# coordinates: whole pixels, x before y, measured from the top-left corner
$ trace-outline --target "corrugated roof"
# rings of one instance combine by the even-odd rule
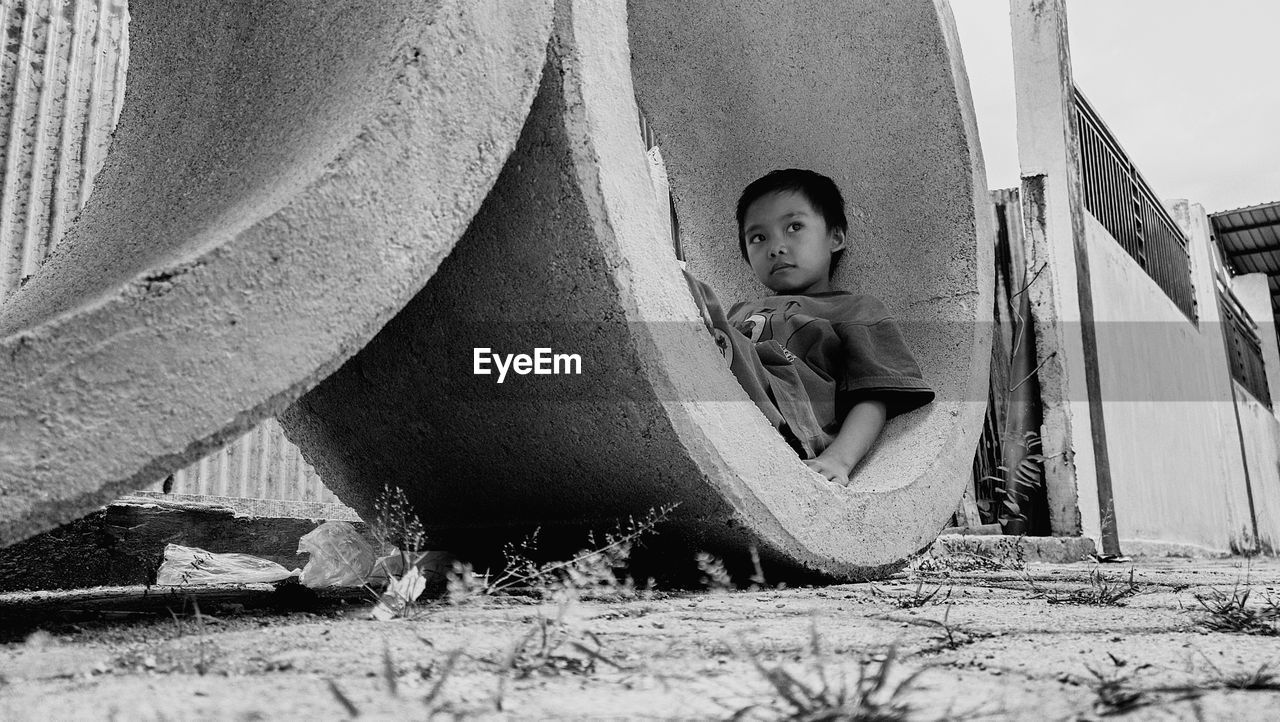
[[[1226,216],[1244,212],[1270,208],[1274,208],[1278,205],[1280,205],[1280,201],[1268,202],[1220,211],[1209,215],[1212,216]]]
[[[1219,244],[1234,274],[1243,274],[1261,272],[1268,274],[1273,311],[1280,316],[1280,201],[1209,214],[1209,218]]]

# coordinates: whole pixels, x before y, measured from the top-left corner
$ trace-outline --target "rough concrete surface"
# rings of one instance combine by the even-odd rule
[[[131,62],[125,101],[106,162],[85,209],[52,255],[0,311],[0,546],[89,512],[115,495],[148,486],[278,411],[361,347],[423,284],[466,226],[515,143],[543,65],[551,17],[550,0],[515,2],[238,2],[189,4],[156,0],[130,3]]]
[[[459,553],[521,537],[528,528],[579,527],[679,502],[670,519],[689,549],[712,549],[740,563],[753,545],[768,562],[805,573],[845,579],[882,575],[931,542],[955,507],[970,464],[987,399],[991,300],[990,217],[963,68],[944,4],[917,0],[907,3],[787,4],[560,2],[546,72],[518,146],[465,235],[422,291],[368,346],[279,417],[288,434],[340,498],[366,516],[385,483],[404,488],[433,534]],[[668,214],[652,193],[633,95],[662,138],[690,268],[717,286],[727,304],[759,293],[737,253],[731,208],[747,181],[775,167],[806,166],[834,175],[852,202],[857,250],[838,279],[840,286],[880,294],[898,312],[927,377],[939,388],[939,403],[893,421],[848,490],[833,487],[804,467],[738,388],[703,327],[671,250]],[[493,377],[474,374],[475,347],[506,354],[531,353],[537,346],[582,356],[582,375]]]
[[[1098,552],[1092,539],[1081,537],[1058,537],[1010,536],[997,533],[990,535],[975,535],[956,533],[950,529],[944,531],[931,548],[936,550],[997,556],[1002,553],[1017,553],[1027,561],[1055,563],[1070,563],[1090,558]],[[1183,556],[1205,556],[1184,554]]]
[[[431,604],[409,619],[368,621],[368,603],[325,603],[306,612],[261,607],[267,591],[211,589],[123,602],[128,590],[115,590],[115,605],[89,604],[109,590],[37,596],[0,595],[0,719],[258,719],[425,718],[435,714],[488,718],[723,718],[754,704],[747,719],[772,719],[789,710],[755,667],[782,667],[811,687],[855,685],[861,668],[873,677],[893,649],[885,694],[910,708],[904,719],[1078,720],[1117,716],[1135,719],[1272,719],[1280,699],[1276,637],[1208,631],[1196,594],[1248,588],[1253,606],[1280,592],[1280,564],[1272,560],[1142,560],[1130,565],[1016,565],[1016,559],[967,572],[960,556],[882,582],[781,590],[643,594],[635,598],[570,601],[562,606],[521,597],[477,598],[460,605]],[[1137,593],[1114,606],[1070,602],[1066,598],[1104,585],[1127,583],[1131,568]],[[510,652],[523,640],[539,640],[545,619],[553,648],[544,663]],[[199,598],[203,624],[192,613],[191,597]]]

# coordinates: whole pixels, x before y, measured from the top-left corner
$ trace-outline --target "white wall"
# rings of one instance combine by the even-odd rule
[[[1192,240],[1193,273],[1200,314],[1200,327],[1191,322],[1091,214],[1085,213],[1098,343],[1098,357],[1117,521],[1122,545],[1126,552],[1159,551],[1159,546],[1184,545],[1220,552],[1250,546],[1252,527],[1225,353],[1208,267],[1208,251],[1202,239]]]
[[[1046,271],[1029,290],[1035,314],[1045,426],[1046,476],[1055,534],[1078,533],[1101,539],[1107,552],[1112,521],[1123,553],[1175,552],[1181,547],[1219,552],[1254,548],[1255,514],[1251,509],[1240,429],[1235,407],[1208,246],[1208,223],[1201,208],[1183,202],[1169,209],[1188,236],[1199,323],[1189,320],[1083,206],[1078,136],[1072,121],[1073,83],[1064,0],[1009,0],[1015,65],[1019,150],[1029,263]],[[1256,423],[1247,430],[1247,443],[1274,446],[1270,427]],[[1249,456],[1265,478],[1266,452]],[[1096,333],[1096,359],[1086,346],[1091,330]],[[1076,514],[1055,508],[1055,501],[1074,504]],[[1278,499],[1280,504],[1280,477],[1273,473]],[[1090,404],[1091,392],[1101,397],[1101,403]],[[1105,503],[1108,491],[1113,498],[1113,510]]]
[[[1280,406],[1280,354],[1267,274],[1255,273],[1232,278],[1232,289],[1257,326],[1272,404],[1270,410],[1236,383],[1241,428],[1257,519],[1259,541],[1264,553],[1280,554],[1280,419],[1275,412]]]
[[[1274,554],[1280,553],[1280,423],[1270,409],[1261,404],[1237,383],[1240,419],[1247,456],[1254,506],[1257,516],[1259,542],[1263,553]]]

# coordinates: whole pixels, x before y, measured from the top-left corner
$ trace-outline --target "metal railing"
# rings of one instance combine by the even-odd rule
[[[1219,290],[1219,304],[1221,308],[1232,378],[1269,409],[1272,405],[1261,347],[1261,343],[1256,326],[1230,291]]]
[[[1098,114],[1076,87],[1074,116],[1079,139],[1085,206],[1190,320],[1196,320],[1196,305],[1190,273],[1190,260],[1185,236]]]

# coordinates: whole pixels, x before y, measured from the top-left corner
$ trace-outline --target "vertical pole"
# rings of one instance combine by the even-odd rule
[[[1223,320],[1220,326],[1231,394],[1232,408],[1241,455],[1248,508],[1253,538],[1249,542],[1249,549],[1239,551],[1257,551],[1259,535],[1257,515],[1252,482],[1248,461],[1248,452],[1242,423],[1240,418],[1239,397],[1232,371],[1232,351],[1230,335],[1236,333],[1234,328],[1235,320],[1225,307],[1224,299],[1218,294],[1219,317]]]
[[[1065,0],[1010,0],[1024,221],[1035,260],[1047,264],[1040,287],[1028,289],[1038,309],[1035,336],[1044,343],[1039,349],[1044,413],[1044,450],[1053,534],[1060,535],[1079,533],[1099,538],[1104,554],[1120,554],[1097,355],[1097,343],[1085,232],[1079,132],[1075,122],[1075,92],[1069,53]]]

